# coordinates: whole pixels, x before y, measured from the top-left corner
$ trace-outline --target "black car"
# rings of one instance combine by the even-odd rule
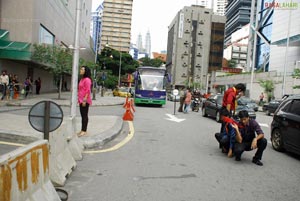
[[[282,101],[278,109],[274,114],[272,123],[271,124],[271,139],[272,145],[275,150],[280,151],[286,150],[300,155],[300,95],[295,95],[289,97]]]
[[[268,116],[269,114],[269,116],[274,113],[275,113],[276,109],[278,108],[282,101],[289,97],[291,95],[285,95],[280,99],[271,100],[270,102],[263,105],[263,111],[265,111]]]
[[[205,101],[202,106],[202,116],[207,117],[205,116],[210,116],[216,118],[216,122],[220,122],[220,111],[222,107],[222,105],[223,95],[219,94],[216,95],[211,97],[206,100]],[[248,111],[250,118],[251,118],[255,119],[256,117],[255,111],[247,106],[248,105],[238,105],[235,112],[234,118],[238,120],[238,119],[237,115],[239,111],[244,110]]]
[[[257,103],[253,100],[247,97],[243,96],[240,98],[239,98],[237,102],[238,102],[238,105],[245,105],[252,109],[256,112],[258,111],[258,107]]]

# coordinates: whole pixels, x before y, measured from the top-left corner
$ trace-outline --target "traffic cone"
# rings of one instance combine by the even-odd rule
[[[129,101],[127,101],[127,103],[125,105],[125,109],[126,109],[124,114],[123,116],[123,120],[126,121],[133,121],[133,114],[131,110],[131,106],[129,105],[131,105]]]
[[[128,105],[128,97],[126,95],[125,103],[123,104],[123,108],[127,107],[126,106],[127,103]]]
[[[130,105],[133,112],[135,112],[134,103],[132,98],[130,101]]]

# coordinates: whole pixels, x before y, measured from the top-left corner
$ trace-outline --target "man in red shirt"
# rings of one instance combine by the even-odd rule
[[[235,86],[230,88],[226,90],[223,98],[222,107],[226,108],[230,113],[232,115],[235,111],[236,104],[236,100],[240,97],[244,95],[246,88],[244,84],[240,83],[236,85]]]

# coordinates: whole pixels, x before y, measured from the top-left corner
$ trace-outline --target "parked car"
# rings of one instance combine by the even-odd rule
[[[271,124],[271,141],[273,148],[277,151],[282,151],[286,150],[300,155],[300,95],[293,95],[283,100],[279,107],[274,114],[272,123]]]
[[[113,96],[127,97],[131,97],[131,93],[129,93],[129,89],[127,88],[122,87],[120,88],[115,88],[113,91]]]
[[[205,116],[210,116],[216,118],[216,122],[220,122],[220,111],[222,107],[222,105],[223,95],[219,94],[216,95],[212,96],[203,102],[202,107],[202,116],[207,117]],[[256,119],[256,114],[254,110],[250,108],[246,105],[238,105],[235,112],[234,118],[237,120],[238,120],[238,115],[237,117],[238,112],[244,110],[248,111],[250,118]]]
[[[252,109],[256,112],[258,111],[258,107],[257,103],[253,100],[247,97],[243,96],[239,98],[237,102],[238,102],[238,105],[245,105]]]
[[[281,98],[283,99],[276,99],[272,100],[268,103],[265,103],[263,106],[263,110],[266,114],[270,116],[270,115],[275,113],[276,109],[278,108],[282,101],[289,97],[291,95],[285,95]]]

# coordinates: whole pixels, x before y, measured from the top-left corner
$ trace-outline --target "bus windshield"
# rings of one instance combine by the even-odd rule
[[[164,90],[164,76],[156,75],[140,75],[140,78],[141,82],[139,84],[139,89],[142,90],[151,90],[158,91]]]

